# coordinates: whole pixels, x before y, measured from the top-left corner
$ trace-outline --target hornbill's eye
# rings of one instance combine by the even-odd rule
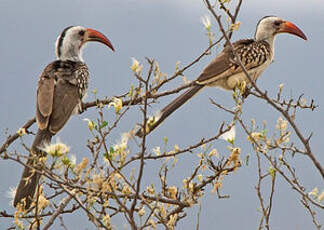
[[[84,32],[86,31],[82,30],[80,32],[79,30],[79,35],[82,36],[86,33]]]
[[[277,20],[274,22],[275,27],[276,26],[280,26],[282,22],[283,21]]]

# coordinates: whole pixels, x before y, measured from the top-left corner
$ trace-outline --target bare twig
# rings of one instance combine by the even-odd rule
[[[52,215],[51,217],[44,226],[43,229],[44,230],[46,230],[50,228],[50,227],[54,222],[57,217],[62,214],[62,213],[64,209],[68,204],[76,193],[76,190],[71,191],[71,193],[73,195],[68,195],[67,197],[63,199],[56,210]]]

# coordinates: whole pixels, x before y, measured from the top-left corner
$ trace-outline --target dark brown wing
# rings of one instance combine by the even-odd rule
[[[42,74],[38,83],[37,92],[36,116],[37,123],[40,130],[45,130],[48,126],[49,118],[52,112],[53,102],[55,80],[55,76],[51,76],[51,72],[48,70],[51,68],[47,68],[51,65],[50,63],[45,69]]]
[[[231,62],[231,57],[232,59],[231,53],[226,49],[225,49],[210,63],[205,67],[203,71],[200,75],[197,80],[197,83],[202,84],[206,84],[210,82],[211,81],[215,81],[217,77],[218,76],[223,73],[229,70],[233,67],[233,62]],[[231,73],[227,74],[230,75],[230,74]]]
[[[36,117],[38,125],[41,130],[47,129],[54,134],[58,132],[63,127],[70,117],[74,109],[78,106],[81,101],[83,94],[79,89],[79,75],[85,78],[86,83],[85,84],[87,87],[88,70],[85,64],[79,62],[65,61],[58,61],[53,62],[46,67],[41,76],[38,84],[37,97],[37,104]]]
[[[55,86],[54,95],[53,108],[52,113],[49,120],[49,130],[53,133],[57,133],[65,124],[68,120],[72,114],[73,110],[78,106],[81,101],[81,96],[80,98],[78,87],[75,85],[73,85],[67,81],[63,80],[60,80]]]
[[[230,47],[226,47],[209,65],[207,65],[197,80],[197,84],[207,84],[215,81],[221,78],[225,78],[241,71],[242,71],[236,63],[234,54],[231,52]],[[265,42],[257,42],[253,40],[249,39],[241,40],[233,43],[234,50],[239,56],[246,69],[249,70],[254,68],[264,63],[267,59],[270,54],[270,49],[269,45]],[[259,55],[262,51],[264,55]]]

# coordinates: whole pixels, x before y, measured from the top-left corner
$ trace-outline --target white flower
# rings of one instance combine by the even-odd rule
[[[324,198],[324,191],[320,192],[322,193],[317,197],[318,202],[322,202]]]
[[[170,198],[175,199],[177,198],[177,194],[178,190],[176,186],[170,186],[172,187],[168,187],[168,191]]]
[[[201,20],[205,28],[208,30],[211,28],[211,23],[209,15],[205,15],[201,17]]]
[[[122,108],[123,104],[122,105],[122,100],[119,98],[113,97],[112,100],[113,101],[108,104],[108,108],[110,108],[112,105],[115,109],[115,113],[118,114],[119,114],[119,113]]]
[[[236,22],[236,23],[231,25],[231,30],[233,30],[237,31],[239,29],[241,22],[240,21]]]
[[[310,196],[312,196],[317,197],[319,192],[318,188],[316,186],[315,189],[314,187],[312,191],[307,194]]]
[[[155,221],[152,219],[151,218],[148,222],[148,224],[150,224],[153,229],[157,229],[157,227]]]
[[[127,145],[129,140],[132,138],[132,134],[130,132],[126,132],[122,134],[121,138],[120,143]]]
[[[183,83],[185,84],[189,84],[191,81],[186,78],[186,76],[182,76]]]
[[[157,111],[154,116],[150,116],[147,120],[145,129],[147,134],[148,133],[151,131],[151,127],[161,118],[161,111]],[[138,127],[136,129],[138,130],[142,128]]]
[[[107,213],[103,218],[104,225],[109,228],[111,225],[111,220],[109,215]]]
[[[219,138],[223,139],[229,142],[233,142],[235,140],[236,132],[235,125],[233,125],[230,130],[222,134]]]
[[[133,57],[132,59],[132,63],[131,67],[130,67],[132,71],[136,74],[142,73],[141,72],[143,68],[143,65],[139,65],[141,64]]]
[[[122,191],[123,194],[126,195],[130,195],[131,193],[131,189],[128,185],[124,185]]]
[[[137,71],[135,70],[139,67],[139,63],[138,60],[137,60],[133,57],[132,56],[132,61],[131,70],[135,72]]]
[[[160,71],[160,68],[158,63],[156,62],[155,61],[154,75],[153,84],[159,85],[157,84],[159,84],[164,80],[166,79],[167,76],[168,75]]]
[[[95,126],[95,125],[93,121],[87,118],[86,118],[82,120],[84,120],[84,121],[88,122],[88,127],[91,132]]]
[[[254,141],[257,142],[262,138],[264,137],[262,133],[260,132],[253,132],[247,137],[248,141],[250,141],[252,144]]]
[[[43,194],[40,194],[39,198],[38,199],[38,207],[40,210],[44,209],[50,204],[49,200],[47,200]]]
[[[56,143],[52,144],[45,145],[45,147],[41,149],[50,155],[54,157],[60,157],[67,154],[69,152],[70,148],[65,144],[59,141],[61,140],[57,139]]]
[[[279,117],[277,121],[276,128],[282,131],[283,132],[287,129],[288,125],[288,121],[285,120],[281,117]]]
[[[301,98],[299,102],[301,104],[299,105],[303,107],[306,106],[307,102],[306,98]]]
[[[169,220],[167,224],[167,225],[170,229],[174,229],[174,226],[178,218],[178,214],[173,214],[175,215],[171,215]]]
[[[143,207],[138,211],[138,214],[141,218],[145,213],[145,207]]]
[[[281,92],[284,86],[284,84],[282,82],[279,86],[279,88],[280,92]]]
[[[96,88],[91,91],[92,93],[92,94],[96,95],[98,91]]]
[[[159,156],[161,154],[161,150],[159,146],[154,148],[153,147],[153,152],[157,155],[155,156]]]
[[[70,161],[72,165],[76,165],[76,155],[74,154],[73,153],[70,157]]]
[[[10,187],[8,191],[7,192],[7,197],[10,199],[9,203],[10,207],[13,203],[14,198],[16,194],[16,187]]]
[[[127,148],[129,139],[133,137],[132,136],[131,132],[126,132],[122,134],[120,139],[113,147],[115,151],[120,152],[124,152]]]
[[[186,179],[183,179],[182,183],[184,188],[187,188],[188,186],[188,178],[184,178]]]
[[[155,193],[155,189],[153,184],[152,184],[148,186],[147,186],[146,190],[150,195],[154,195]]]
[[[215,148],[211,150],[208,156],[210,157],[215,156],[215,157],[219,157],[219,152],[218,154],[217,148],[216,150]]]

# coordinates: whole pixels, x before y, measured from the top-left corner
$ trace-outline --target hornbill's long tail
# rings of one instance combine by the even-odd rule
[[[178,97],[165,107],[161,110],[157,117],[155,119],[157,120],[153,120],[152,123],[148,124],[146,131],[146,135],[152,131],[157,127],[170,115],[176,110],[184,104],[190,99],[198,93],[204,86],[205,85],[195,85],[189,89]],[[139,137],[141,137],[144,135],[143,130],[142,128],[137,131],[135,135]]]
[[[39,158],[42,154],[41,148],[50,143],[53,134],[47,130],[38,130],[36,136],[32,145],[28,161],[27,160],[27,165],[24,169],[21,179],[17,188],[16,193],[14,199],[14,207],[19,203],[24,203],[24,207],[27,209],[29,208],[33,200],[33,197],[36,190],[36,187],[38,183],[41,175],[34,170],[39,170],[38,163]]]

